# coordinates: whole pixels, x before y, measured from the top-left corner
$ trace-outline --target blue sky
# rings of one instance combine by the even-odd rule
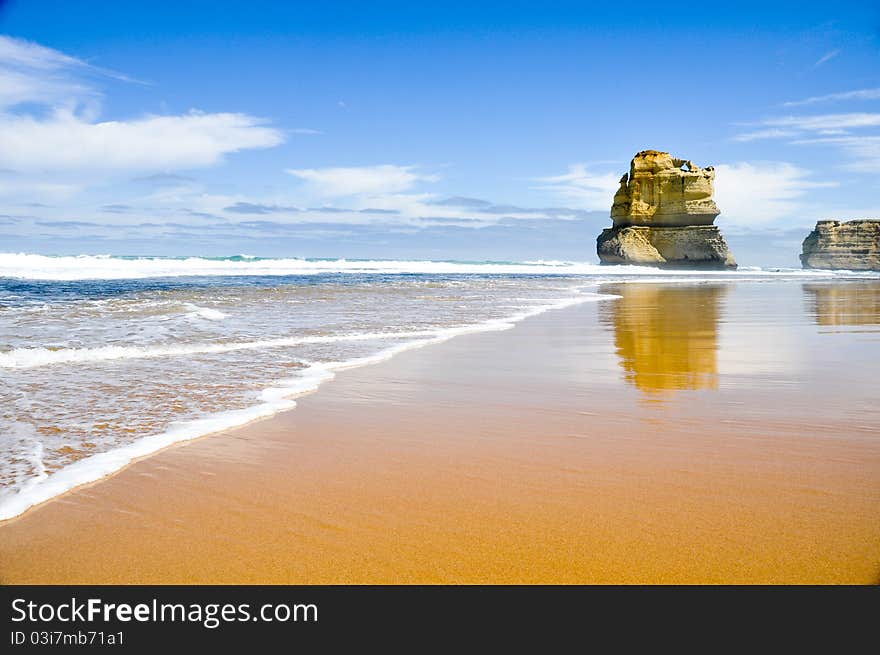
[[[606,225],[615,184],[637,150],[656,147],[703,165],[714,165],[721,226],[741,264],[795,265],[802,238],[818,218],[880,217],[880,12],[874,3],[613,3],[598,9],[586,3],[203,2],[147,3],[0,1],[0,236],[0,250],[52,253],[207,254],[485,259],[595,259],[595,236]]]

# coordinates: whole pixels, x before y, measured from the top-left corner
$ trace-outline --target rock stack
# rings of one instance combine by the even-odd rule
[[[602,264],[632,264],[679,268],[702,268],[735,269],[736,262],[717,226],[712,224],[720,212],[712,198],[715,172],[712,167],[701,168],[688,161],[672,157],[669,153],[647,150],[637,153],[631,162],[630,171],[621,178],[620,187],[614,197],[611,213],[613,227],[605,229],[596,241],[598,254]]]
[[[800,257],[803,267],[808,268],[857,270],[880,270],[880,219],[861,219],[844,222],[833,220],[818,221],[814,230],[804,240]]]

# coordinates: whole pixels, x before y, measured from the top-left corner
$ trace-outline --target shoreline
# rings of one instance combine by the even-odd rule
[[[389,360],[401,353],[441,343],[460,336],[512,329],[523,320],[549,312],[589,302],[599,302],[615,299],[611,296],[583,290],[598,286],[591,284],[572,288],[576,295],[532,308],[526,308],[507,317],[487,320],[470,325],[443,328],[417,333],[401,333],[413,340],[385,348],[372,355],[346,361],[309,364],[297,377],[280,380],[262,391],[259,404],[206,416],[179,424],[171,424],[164,432],[143,437],[133,442],[84,458],[32,483],[0,503],[0,527],[23,516],[32,509],[48,503],[82,487],[99,483],[132,465],[174,446],[247,426],[296,409],[296,399],[317,392],[323,384],[333,380],[339,371],[371,366]],[[37,493],[25,497],[25,493],[35,489]]]
[[[880,530],[873,519],[880,510],[880,443],[860,434],[857,422],[826,427],[764,416],[726,417],[710,395],[694,405],[664,395],[661,407],[620,378],[594,375],[617,361],[607,337],[585,329],[608,314],[598,302],[542,314],[505,331],[475,334],[407,353],[373,366],[348,370],[320,392],[299,398],[297,410],[160,451],[95,484],[78,488],[0,525],[0,582],[161,583],[342,583],[727,582],[877,583]]]

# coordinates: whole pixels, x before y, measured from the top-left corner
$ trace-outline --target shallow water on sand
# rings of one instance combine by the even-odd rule
[[[793,397],[791,402],[808,412],[814,399],[839,397],[848,401],[834,410],[858,412],[877,401],[870,363],[877,363],[879,280],[846,280],[841,275],[764,272],[679,277],[666,272],[602,275],[548,274],[549,265],[539,264],[540,274],[410,273],[357,270],[288,275],[281,269],[242,277],[224,269],[204,275],[179,274],[173,277],[95,279],[89,268],[78,280],[76,261],[64,263],[63,275],[47,268],[34,277],[59,279],[0,278],[0,450],[0,519],[13,517],[35,503],[119,469],[132,459],[172,443],[236,425],[292,407],[291,396],[312,390],[340,367],[371,362],[399,351],[471,331],[504,329],[528,315],[573,303],[600,301],[601,333],[614,344],[617,363],[592,372],[598,382],[619,376],[640,393],[645,403],[663,403],[679,393],[707,393],[738,384]],[[114,260],[99,259],[89,265],[104,273]],[[163,266],[180,267],[191,260],[157,260]],[[142,276],[142,261],[122,260]],[[250,266],[254,262],[222,262],[223,267]],[[271,269],[275,259],[254,263]]]
[[[572,279],[494,279],[489,277],[445,278],[441,276],[364,277],[331,275],[327,276],[107,281],[0,281],[0,374],[4,380],[0,424],[4,457],[0,461],[0,519],[3,501],[18,496],[16,508],[23,508],[21,493],[29,493],[57,472],[74,463],[152,437],[164,436],[170,442],[238,424],[293,406],[287,397],[312,389],[336,368],[467,330],[500,328],[512,317],[576,298],[589,299]],[[105,462],[97,472],[106,473],[118,463]]]
[[[291,411],[242,430],[230,431],[151,457],[103,483],[81,490],[0,526],[0,578],[20,582],[441,583],[659,583],[874,583],[879,579],[880,409],[874,377],[880,350],[879,282],[735,280],[674,283],[667,280],[594,281],[600,300],[533,317],[502,333],[470,335],[346,373]]]
[[[678,284],[601,284],[598,292],[620,296],[619,300],[599,305],[600,322],[613,342],[622,379],[639,391],[645,402],[662,402],[690,394],[710,400],[715,392],[744,387],[753,392],[777,396],[781,402],[815,412],[819,421],[838,411],[853,417],[876,412],[880,393],[875,377],[880,359],[880,281],[837,282],[836,281],[791,283],[765,282]],[[825,404],[820,413],[815,401]]]

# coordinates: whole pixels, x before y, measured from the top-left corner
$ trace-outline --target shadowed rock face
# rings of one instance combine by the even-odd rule
[[[638,226],[605,229],[597,240],[597,249],[601,262],[607,264],[623,264],[678,268],[733,269],[737,266],[735,260],[716,225],[654,228]]]
[[[880,219],[864,219],[845,222],[829,220],[818,222],[815,229],[804,240],[800,257],[803,267],[808,268],[858,270],[880,270]]]
[[[647,150],[638,153],[632,160],[629,173],[621,178],[620,187],[614,197],[611,213],[613,227],[604,230],[597,240],[597,251],[602,264],[630,264],[680,268],[736,268],[735,260],[718,228],[712,224],[720,211],[713,199],[715,171],[712,167],[702,168],[664,152]]]

